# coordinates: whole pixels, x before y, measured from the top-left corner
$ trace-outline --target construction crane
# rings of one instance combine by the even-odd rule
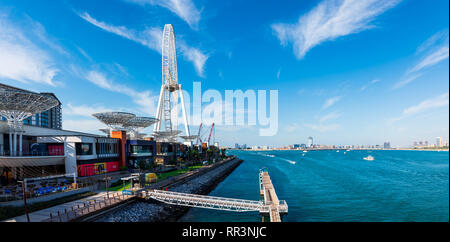
[[[200,134],[202,127],[202,122],[199,127],[197,138],[197,144],[198,146],[200,142],[201,145],[202,141],[200,135]]]
[[[208,147],[210,144],[210,140],[215,124],[216,123],[212,123],[209,135],[207,145],[208,143]]]

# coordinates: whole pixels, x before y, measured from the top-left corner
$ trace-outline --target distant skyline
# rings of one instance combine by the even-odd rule
[[[109,0],[17,1],[7,0],[0,2],[0,82],[30,90],[55,93],[62,103],[64,129],[100,134],[104,126],[90,114],[103,111],[126,111],[154,117],[161,84],[161,69],[160,40],[164,24],[173,23],[177,40],[178,68],[179,81],[188,92],[192,94],[193,82],[201,82],[202,90],[215,89],[222,93],[226,90],[278,90],[278,133],[274,136],[262,137],[258,135],[259,126],[216,126],[215,140],[230,147],[236,144],[279,146],[306,143],[309,136],[314,137],[314,143],[342,145],[351,144],[382,144],[388,140],[392,146],[410,146],[415,141],[427,141],[432,144],[438,136],[449,141],[449,60],[449,1],[387,0],[258,1],[154,0]],[[191,132],[196,134],[198,127],[191,127]],[[152,127],[142,132],[152,133]]]

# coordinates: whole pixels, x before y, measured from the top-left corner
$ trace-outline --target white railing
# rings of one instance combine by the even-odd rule
[[[205,208],[221,210],[242,212],[266,210],[264,203],[260,201],[256,201],[240,199],[228,198],[190,194],[167,191],[155,190],[152,190],[144,192],[144,196],[166,203],[176,205]]]

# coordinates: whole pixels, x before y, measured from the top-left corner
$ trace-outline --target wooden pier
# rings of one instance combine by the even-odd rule
[[[270,218],[270,222],[281,222],[281,216],[287,213],[288,209],[287,205],[285,201],[281,201],[279,200],[274,187],[270,178],[268,171],[263,169],[264,170],[260,170],[259,179],[260,194],[264,201],[266,208],[263,212],[259,212],[263,215],[262,219],[264,223],[264,218],[268,216]]]

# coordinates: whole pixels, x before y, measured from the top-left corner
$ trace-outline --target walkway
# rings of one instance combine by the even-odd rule
[[[110,199],[105,199],[107,195],[107,191],[102,191],[98,193],[98,194],[77,200],[70,202],[58,205],[45,209],[29,213],[30,222],[48,222],[69,221],[76,218],[105,208],[111,206],[135,196],[124,196],[119,192],[109,192]],[[27,218],[26,215],[22,215],[3,221],[4,222],[27,222]]]

